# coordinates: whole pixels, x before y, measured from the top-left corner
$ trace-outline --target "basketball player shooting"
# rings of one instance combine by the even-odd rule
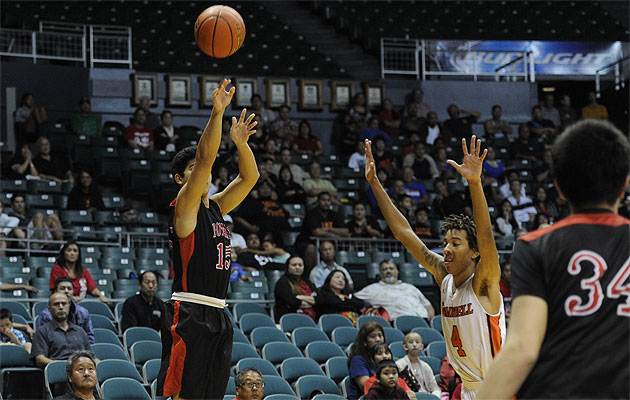
[[[429,250],[414,232],[406,218],[397,210],[376,176],[375,164],[371,149],[371,141],[365,140],[367,161],[365,171],[366,179],[370,184],[383,214],[392,232],[414,256],[417,261],[432,274],[441,288],[442,320],[448,358],[463,382],[462,399],[474,399],[479,386],[493,358],[499,350],[505,335],[505,321],[502,297],[499,290],[500,267],[489,213],[481,182],[482,163],[488,151],[486,149],[480,157],[481,141],[472,136],[469,152],[464,138],[462,141],[464,159],[461,165],[451,160],[447,160],[468,182],[472,200],[474,220],[464,215],[450,215],[442,225],[444,247],[442,256]]]
[[[211,169],[217,155],[221,139],[223,115],[235,92],[235,88],[225,91],[231,80],[223,80],[213,94],[213,111],[197,147],[184,148],[174,156],[172,163],[172,174],[180,189],[176,199],[171,204],[172,208],[169,226],[169,239],[173,248],[173,264],[175,273],[172,298],[166,304],[166,314],[162,328],[163,355],[158,381],[158,393],[178,399],[216,399],[223,398],[230,372],[233,331],[229,316],[224,309],[230,274],[230,233],[222,218],[242,202],[258,180],[259,174],[253,153],[247,143],[249,136],[255,133],[254,113],[245,119],[246,109],[242,110],[239,120],[233,117],[230,135],[239,153],[239,174],[223,191],[208,197],[211,180]]]

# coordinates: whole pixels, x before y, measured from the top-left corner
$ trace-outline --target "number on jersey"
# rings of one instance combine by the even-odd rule
[[[452,346],[457,348],[457,352],[460,357],[464,357],[467,356],[466,352],[464,351],[457,325],[453,325],[453,327],[451,335],[451,342]]]
[[[222,243],[217,244],[218,258],[217,256],[218,262],[216,265],[216,269],[221,269],[230,270],[230,265],[231,247],[230,245],[224,246],[224,244]],[[225,247],[225,252],[224,250]]]

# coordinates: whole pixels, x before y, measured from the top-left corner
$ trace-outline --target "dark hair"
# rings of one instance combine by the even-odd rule
[[[0,311],[0,320],[5,319],[9,319],[12,323],[13,321],[13,319],[12,314],[10,310],[6,308],[1,308]]]
[[[256,93],[253,93],[250,99],[252,101],[257,98],[262,101],[262,99],[260,95]]]
[[[60,265],[62,268],[66,268],[66,262],[64,254],[66,249],[71,245],[76,245],[78,249],[78,256],[77,260],[75,264],[75,272],[77,277],[81,277],[83,273],[83,268],[81,254],[81,247],[73,238],[65,243],[62,247],[56,260],[56,264]]]
[[[478,247],[476,231],[476,225],[473,219],[467,215],[459,214],[454,214],[447,216],[445,221],[440,227],[441,232],[444,234],[450,230],[458,229],[466,231],[468,244],[471,249],[478,250]]]
[[[13,205],[14,202],[17,197],[22,197],[25,203],[26,203],[26,199],[24,194],[20,193],[14,193],[11,198],[11,204]]]
[[[168,110],[164,110],[161,114],[161,119],[163,119],[166,114],[170,114],[173,115],[172,111]]]
[[[171,171],[174,180],[176,174],[183,177],[186,166],[190,161],[196,157],[197,150],[197,146],[189,146],[179,151],[173,158],[171,162]]]
[[[138,275],[138,284],[140,285],[143,281],[144,276],[148,273],[152,273],[155,275],[156,279],[158,279],[163,276],[157,271],[155,270],[145,270],[140,273],[140,275]]]
[[[73,282],[71,278],[67,276],[60,276],[55,280],[54,285],[52,292],[56,292],[57,290],[58,285],[63,282],[68,282],[72,284],[73,284]]]
[[[26,99],[30,96],[34,97],[33,93],[27,92],[23,94],[20,101],[20,106],[22,106],[26,105]]]
[[[385,336],[385,332],[383,327],[379,323],[372,321],[368,321],[361,327],[350,349],[350,352],[348,358],[348,367],[355,356],[361,356],[368,364],[373,365],[370,361],[370,350],[367,344],[367,338],[370,334],[376,330],[380,330],[384,338]]]
[[[502,217],[503,215],[503,205],[506,203],[510,205],[511,207],[511,212],[510,210],[511,216],[510,224],[512,227],[513,236],[514,235],[518,229],[518,224],[514,216],[514,208],[510,201],[506,198],[500,203],[500,207],[498,211],[497,211],[499,216]]]
[[[143,108],[139,107],[135,109],[133,114],[134,118],[135,119],[140,111],[142,111],[146,116],[146,112]]]
[[[381,372],[384,368],[391,367],[395,368],[398,373],[400,373],[400,372],[396,363],[392,360],[383,360],[376,365],[376,377],[380,382],[380,376]]]
[[[344,281],[344,287],[341,292],[343,293],[341,294],[350,294],[351,292],[348,279],[346,275],[342,270],[338,269],[333,269],[328,275],[320,289],[320,290],[324,290],[332,292],[332,290],[330,286],[330,282],[332,279],[333,275],[337,272],[341,273],[343,277]]]
[[[561,191],[574,208],[579,208],[601,202],[605,202],[610,205],[615,204],[628,177],[630,166],[630,153],[628,140],[614,125],[606,121],[584,120],[570,126],[556,141],[552,148],[553,172],[557,183]]]
[[[278,178],[283,179],[281,178],[282,174],[282,171],[287,170],[289,171],[290,175],[290,181],[293,182],[294,180],[293,174],[291,170],[289,165],[283,164],[279,170],[278,174]]]
[[[370,349],[370,360],[373,364],[377,364],[375,362],[375,355],[379,353],[383,349],[385,349],[392,357],[392,361],[393,359],[393,354],[388,344],[386,343],[379,343]]]
[[[388,258],[381,260],[379,263],[379,271],[385,263],[393,263],[397,270],[398,268],[398,267],[394,261],[394,260],[390,258]]]
[[[89,358],[96,368],[96,360],[92,352],[85,350],[75,350],[70,356],[66,365],[66,373],[68,377],[72,375],[72,370],[75,364],[79,358],[84,357]]]
[[[540,105],[536,105],[532,107],[532,112],[536,110],[537,109],[542,110],[541,106]]]
[[[327,195],[331,197],[332,199],[332,196],[330,192],[326,191],[321,191],[317,196],[317,200],[320,200],[323,195]]]
[[[496,108],[501,109],[503,108],[500,106],[501,105],[496,104],[492,106],[491,110],[494,111]]]
[[[301,127],[302,125],[306,125],[307,126],[309,130],[308,133],[308,137],[312,137],[312,128],[308,120],[304,119],[300,121],[300,122],[298,125],[298,136],[301,132]]]
[[[243,384],[243,377],[246,373],[251,372],[257,373],[262,378],[264,377],[263,376],[261,372],[257,369],[252,367],[247,367],[237,372],[234,379],[235,383],[235,387],[241,387]]]

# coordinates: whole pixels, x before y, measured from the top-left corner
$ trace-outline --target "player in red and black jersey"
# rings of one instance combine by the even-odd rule
[[[213,93],[213,111],[197,147],[188,147],[177,153],[172,162],[173,177],[180,189],[176,199],[171,203],[172,211],[169,226],[169,236],[173,249],[174,282],[172,299],[166,303],[166,314],[162,331],[163,352],[161,369],[158,378],[158,393],[178,399],[216,399],[223,398],[229,377],[233,332],[230,318],[224,309],[230,274],[230,233],[222,217],[241,203],[256,183],[259,176],[254,156],[247,143],[248,138],[255,132],[254,113],[245,119],[246,111],[244,108],[238,121],[233,116],[230,135],[239,153],[239,174],[223,191],[207,197],[211,181],[211,170],[220,145],[224,110],[231,101],[236,89],[225,90],[230,80],[224,80]]]
[[[555,184],[561,196],[570,202],[570,216],[547,228],[529,233],[519,240],[511,257],[513,296],[511,319],[506,344],[495,360],[486,379],[479,392],[479,398],[488,399],[530,398],[545,399],[630,398],[630,220],[617,215],[617,210],[629,181],[630,153],[628,140],[611,123],[592,120],[585,120],[569,127],[556,142],[552,151]]]

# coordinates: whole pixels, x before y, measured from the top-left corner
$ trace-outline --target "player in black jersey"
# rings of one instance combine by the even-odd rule
[[[173,265],[175,273],[172,299],[166,303],[166,314],[162,328],[162,340],[163,346],[162,363],[158,377],[158,393],[177,399],[223,399],[230,372],[233,331],[230,319],[224,309],[230,274],[230,233],[222,218],[242,202],[256,183],[259,176],[254,156],[247,143],[248,138],[255,132],[254,113],[245,119],[246,111],[244,108],[238,121],[233,116],[230,135],[239,153],[239,174],[223,191],[207,197],[211,181],[211,169],[217,155],[221,139],[223,115],[235,92],[235,88],[225,91],[230,80],[224,80],[213,93],[213,108],[211,116],[197,146],[185,148],[176,154],[172,163],[173,176],[180,189],[176,199],[171,203],[172,211],[169,226],[169,239],[173,248]]]
[[[505,346],[495,360],[479,393],[480,399],[508,399],[515,395],[519,398],[552,399],[580,398],[630,399],[630,220],[617,215],[617,209],[629,182],[630,154],[628,139],[609,122],[586,120],[569,127],[558,139],[552,149],[553,169],[557,191],[570,203],[571,215],[549,227],[526,234],[517,243],[511,258],[513,300],[510,325]]]

